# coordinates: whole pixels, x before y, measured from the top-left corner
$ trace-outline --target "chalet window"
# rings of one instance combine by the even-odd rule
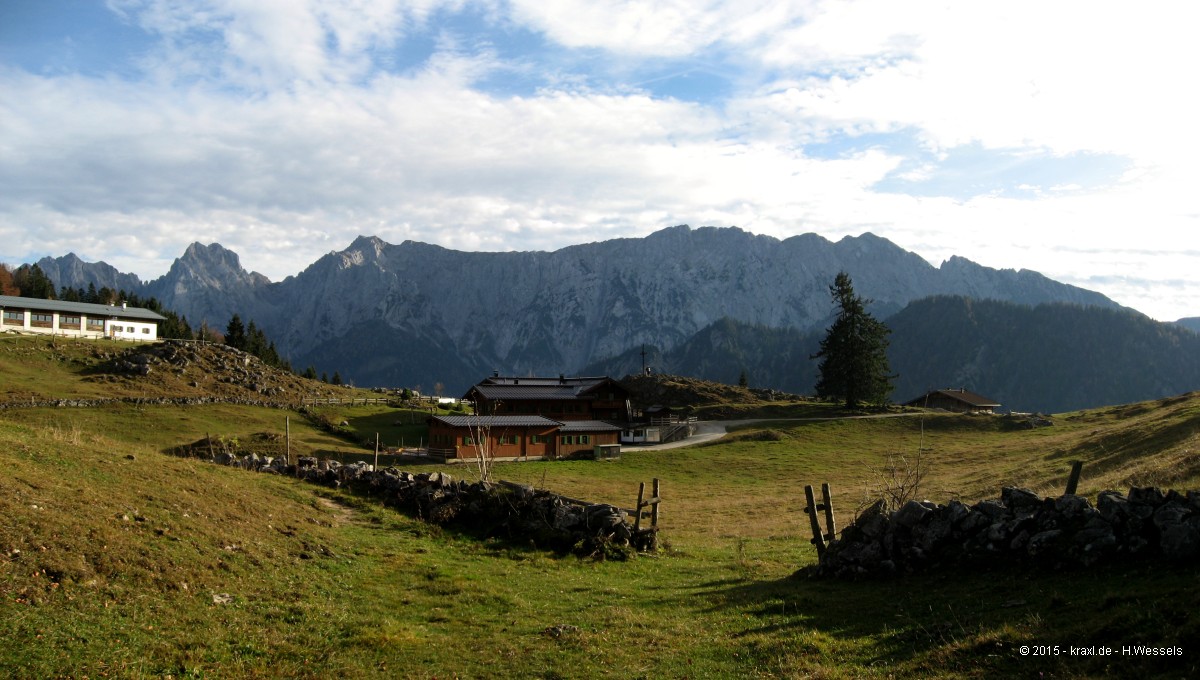
[[[142,331],[143,334],[150,334],[150,329],[148,328],[143,328]]]
[[[589,444],[589,435],[580,435],[577,439],[579,444]]]
[[[467,446],[472,446],[476,443],[473,437],[468,435],[462,437],[462,445]]]
[[[24,311],[11,311],[5,310],[3,316],[4,323],[12,325],[24,325]]]
[[[123,328],[124,327],[115,325],[111,327],[113,333],[119,333],[123,332]]]
[[[519,444],[519,440],[518,436],[514,435],[509,435],[505,436],[501,436],[499,439],[499,443],[502,445],[514,445]]]
[[[81,317],[77,316],[60,316],[60,327],[71,327],[78,328],[81,324]]]
[[[544,443],[544,437],[541,435],[530,435],[530,440],[529,440],[531,444],[537,444]]]
[[[90,319],[90,317],[87,321],[87,328],[90,330],[103,330],[104,324],[103,319]]]
[[[52,323],[53,319],[53,314],[37,313],[33,313],[31,316],[31,320],[34,322],[39,322]]]

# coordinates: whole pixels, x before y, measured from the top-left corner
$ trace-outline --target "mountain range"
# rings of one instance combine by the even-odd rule
[[[202,322],[221,330],[233,314],[259,325],[295,367],[314,366],[362,386],[438,386],[454,396],[493,370],[512,375],[638,371],[643,346],[657,351],[656,370],[688,370],[703,378],[736,380],[743,371],[761,386],[809,392],[816,368],[808,358],[813,337],[819,339],[834,312],[828,289],[838,271],[846,271],[876,317],[911,323],[903,315],[914,302],[931,298],[999,301],[1013,305],[1015,316],[1052,304],[1142,318],[1156,329],[1162,325],[1123,308],[1099,293],[1064,284],[1028,270],[996,270],[954,256],[938,267],[870,233],[833,242],[811,233],[782,240],[730,228],[683,226],[665,229],[643,238],[626,238],[567,247],[551,252],[463,252],[411,241],[394,246],[374,237],[360,237],[344,250],[325,255],[298,274],[277,283],[243,268],[237,255],[218,244],[192,244],[163,277],[145,283],[104,263],[85,263],[73,254],[37,262],[58,287],[105,286],[156,299],[197,327]],[[940,361],[937,342],[922,347],[927,358],[919,374],[900,373],[905,390],[991,376],[980,361]],[[942,333],[943,339],[967,330],[933,325],[935,318],[894,332],[893,343],[903,348],[909,333]],[[966,385],[983,394],[997,382]],[[897,383],[896,399],[910,397]],[[1184,339],[1197,334],[1174,326]]]

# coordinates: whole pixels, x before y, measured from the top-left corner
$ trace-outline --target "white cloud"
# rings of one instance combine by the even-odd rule
[[[565,74],[570,88],[550,86],[523,96],[488,94],[475,83],[513,69],[486,40],[462,41],[453,30],[440,35],[435,54],[418,67],[388,72],[375,61],[445,14],[469,6],[464,0],[410,2],[209,0],[184,6],[162,0],[110,0],[126,17],[161,38],[144,79],[40,76],[0,65],[0,257],[76,253],[155,277],[192,241],[218,241],[242,255],[244,265],[278,280],[363,233],[397,242],[411,238],[465,249],[541,249],[636,234],[679,223],[732,225],[780,237],[813,230],[831,238],[872,230],[936,263],[954,253],[993,267],[1024,267],[1102,290],[1161,318],[1200,313],[1200,254],[1154,255],[1196,228],[1197,145],[1185,76],[1197,59],[1190,5],[1155,3],[1132,10],[1114,3],[757,2],[471,3],[491,21],[522,23],[562,46],[603,50],[601,57],[575,56],[599,69],[608,62],[728,56],[740,70],[727,100],[695,103],[655,97],[634,87],[592,90],[586,70]],[[1027,199],[922,197],[875,191],[875,184],[894,175],[915,182],[933,177],[954,149],[968,144],[1016,155],[1116,154],[1131,159],[1125,175],[1098,190],[1069,176],[1043,183],[1027,181]],[[927,146],[922,156],[903,157],[901,147],[877,141],[898,132]],[[816,157],[805,147],[814,142],[841,144],[840,151]],[[1096,280],[1096,270],[1129,273]]]

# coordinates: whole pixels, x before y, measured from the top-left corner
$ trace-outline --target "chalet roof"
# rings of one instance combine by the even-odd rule
[[[559,431],[564,433],[587,432],[599,432],[622,431],[621,427],[601,421],[593,420],[584,420],[580,421],[562,421]]]
[[[494,376],[488,378],[471,388],[463,398],[470,399],[472,394],[477,394],[485,400],[576,400],[590,398],[592,391],[602,386],[609,385],[623,390],[618,383],[607,377],[567,377],[563,376],[555,378],[535,377],[510,377]]]
[[[569,433],[610,432],[621,431],[621,427],[597,420],[568,421],[557,421],[540,416],[528,415],[496,416],[435,416],[431,419],[456,428],[475,428],[479,427],[497,429],[523,427],[557,428],[558,432]]]
[[[959,401],[973,407],[982,408],[994,408],[1002,405],[989,398],[961,388],[948,388],[931,391],[903,404],[909,406],[922,406],[931,397],[938,395]]]
[[[167,319],[163,316],[150,310],[142,308],[53,300],[11,296],[0,296],[0,308],[13,309],[24,309],[85,315],[89,317],[100,317],[130,319],[159,322]]]
[[[541,416],[529,415],[495,416],[469,416],[434,416],[432,419],[453,427],[487,427],[492,428],[515,427],[559,427],[559,422]]]

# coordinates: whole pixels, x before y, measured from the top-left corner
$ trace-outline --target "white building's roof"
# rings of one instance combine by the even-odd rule
[[[101,317],[159,322],[167,320],[164,316],[150,310],[142,308],[51,300],[11,296],[0,296],[0,308],[34,310],[85,315],[92,318]]]

